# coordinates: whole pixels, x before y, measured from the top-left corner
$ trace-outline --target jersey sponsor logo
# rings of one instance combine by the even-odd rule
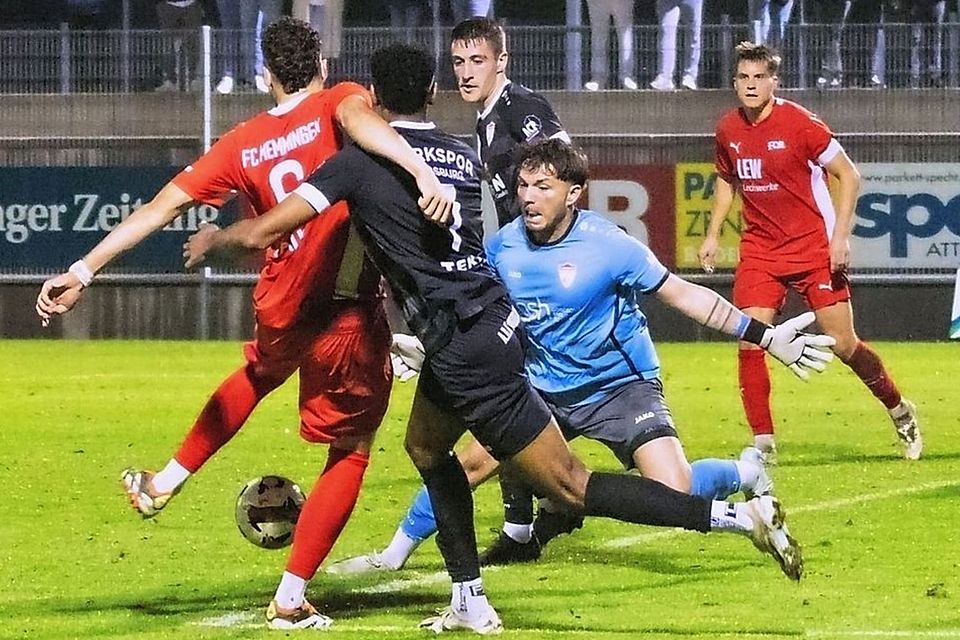
[[[568,262],[560,264],[557,268],[560,282],[563,287],[569,289],[573,284],[575,280],[577,272],[577,266],[571,263]]]
[[[762,179],[762,160],[759,158],[737,158],[736,165],[738,177],[742,180],[758,180]]]
[[[742,144],[742,142],[730,142],[729,145],[739,156],[740,153],[740,148]]]
[[[463,154],[451,149],[440,147],[419,147],[414,147],[414,152],[433,168],[435,174],[441,177],[458,177],[459,180],[464,181],[464,174],[474,176],[475,168],[473,162]],[[437,167],[438,163],[447,167]]]
[[[485,257],[481,254],[475,254],[457,260],[443,261],[440,262],[441,267],[448,272],[459,271],[457,272],[469,271],[485,263]]]
[[[774,150],[786,150],[786,143],[782,140],[772,140],[767,142],[767,149],[771,151]]]
[[[492,144],[495,135],[496,127],[496,123],[492,121],[486,125],[485,132],[486,141],[488,146]]]
[[[523,274],[519,271],[515,270],[512,270],[508,272],[508,277],[514,279],[521,279]]]
[[[256,167],[264,162],[283,157],[300,147],[310,144],[319,136],[321,127],[319,118],[298,127],[285,135],[267,140],[256,146],[240,150],[242,168]]]
[[[507,195],[507,189],[503,179],[498,172],[497,174],[493,175],[490,182],[494,195],[497,199],[501,199]]]
[[[655,417],[655,413],[649,411],[643,413],[639,415],[635,418],[635,424],[639,424],[644,421],[651,419]]]
[[[533,114],[529,114],[524,118],[521,130],[525,137],[526,141],[530,141],[542,131],[542,124],[540,118]]]

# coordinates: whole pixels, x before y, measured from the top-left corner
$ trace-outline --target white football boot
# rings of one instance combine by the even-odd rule
[[[799,543],[790,535],[785,522],[785,515],[777,497],[767,495],[754,498],[743,504],[754,523],[749,535],[755,547],[762,552],[772,555],[778,562],[784,574],[793,581],[800,581],[803,571],[803,562],[802,553]]]
[[[139,512],[145,519],[153,517],[159,513],[179,491],[179,488],[171,493],[159,494],[151,491],[152,481],[155,473],[151,471],[128,468],[121,473],[121,481],[132,508]]]
[[[439,634],[445,631],[466,630],[482,635],[500,635],[503,631],[503,625],[496,611],[491,606],[485,615],[477,621],[471,621],[461,617],[451,606],[437,611],[437,615],[426,618],[419,624],[420,628]]]
[[[333,619],[320,613],[305,599],[299,608],[289,611],[281,610],[277,605],[275,600],[272,600],[266,612],[266,619],[268,627],[273,630],[287,631],[291,630],[312,629],[325,630],[330,628],[333,624]]]
[[[904,457],[909,460],[917,460],[921,457],[923,442],[918,423],[917,409],[914,403],[906,399],[902,399],[900,405],[888,411],[894,424],[896,432],[902,447]]]
[[[757,448],[752,446],[748,446],[740,453],[739,460],[746,463],[756,465],[759,469],[759,474],[755,482],[748,486],[742,486],[741,489],[747,499],[749,500],[760,495],[768,495],[773,493],[774,486],[773,481],[767,470],[764,459],[763,453]]]
[[[357,556],[333,563],[327,566],[325,571],[331,574],[344,576],[378,572],[386,572],[395,571],[400,568],[385,563],[379,552],[375,551],[369,554]]]

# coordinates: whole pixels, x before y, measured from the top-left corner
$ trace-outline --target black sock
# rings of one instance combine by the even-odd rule
[[[527,485],[516,479],[507,477],[501,473],[500,484],[504,509],[504,521],[515,524],[531,524],[533,520],[533,494]]]
[[[533,524],[534,534],[542,547],[546,545],[549,541],[561,534],[570,533],[583,526],[583,516],[565,512],[550,512],[541,507]]]
[[[428,491],[437,525],[437,544],[445,563],[449,575],[453,582],[466,582],[480,578],[480,569],[475,532],[473,522],[473,504],[472,495],[466,475],[460,463],[452,451],[434,467],[420,473]]]
[[[634,475],[593,472],[588,482],[585,494],[585,515],[609,517],[623,521],[659,526],[672,526],[706,533],[710,530],[711,502],[703,498],[682,493],[653,480]]]

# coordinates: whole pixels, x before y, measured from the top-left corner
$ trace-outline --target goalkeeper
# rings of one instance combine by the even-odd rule
[[[659,362],[641,305],[643,296],[652,296],[705,326],[761,346],[805,380],[810,370],[822,371],[834,355],[825,349],[833,344],[833,338],[800,333],[814,319],[811,312],[772,327],[748,317],[715,292],[671,274],[647,247],[598,214],[575,207],[587,180],[587,158],[564,141],[544,140],[523,147],[518,156],[518,198],[523,215],[500,230],[487,247],[488,260],[497,270],[523,320],[529,341],[525,369],[532,383],[549,406],[568,440],[582,435],[605,444],[626,467],[678,490],[710,499],[723,499],[740,490],[749,495],[767,493],[773,489],[758,450],[749,446],[737,460],[704,459],[689,465],[663,394]],[[334,574],[399,569],[422,541],[434,533],[436,527],[426,489],[421,489],[386,550],[345,560],[328,568]],[[580,526],[582,518],[551,512],[544,503],[533,526],[506,522],[499,541],[485,557],[487,565],[535,560],[549,539]],[[497,472],[497,462],[475,441],[459,456],[473,487]],[[394,349],[413,369],[418,367],[409,341],[400,341]]]

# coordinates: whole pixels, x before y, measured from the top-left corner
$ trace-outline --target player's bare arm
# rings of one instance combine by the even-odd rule
[[[265,249],[304,224],[318,214],[307,201],[298,195],[291,194],[267,213],[257,217],[241,220],[224,229],[220,229],[213,225],[205,225],[196,233],[190,236],[184,246],[183,256],[186,268],[191,268],[201,263],[212,255],[222,256],[234,254],[240,250]]]
[[[836,180],[837,187],[835,196],[836,219],[830,243],[830,266],[831,272],[844,271],[849,265],[849,241],[854,223],[854,214],[856,203],[860,188],[861,177],[859,171],[847,155],[845,151],[841,149],[825,166],[826,171]]]
[[[703,325],[748,342],[759,345],[793,371],[795,375],[805,380],[809,377],[809,371],[822,372],[834,356],[827,348],[835,344],[835,340],[828,336],[805,333],[803,329],[813,322],[815,315],[811,312],[786,321],[779,325],[772,327],[747,316],[720,295],[710,289],[687,281],[671,273],[655,294],[658,299]]]
[[[172,183],[168,183],[151,201],[140,207],[118,225],[85,256],[73,264],[68,271],[48,280],[43,284],[37,300],[36,309],[45,326],[53,315],[61,315],[70,311],[79,300],[82,289],[91,283],[95,274],[120,255],[136,246],[146,238],[175,220],[184,207],[192,203],[193,199],[181,189]]]
[[[719,234],[732,206],[734,198],[734,190],[731,184],[718,175],[716,181],[709,225],[703,242],[698,252],[698,258],[703,269],[708,273],[712,273],[716,266],[716,254],[719,244]]]
[[[337,109],[337,119],[341,126],[360,147],[369,152],[389,159],[411,174],[416,180],[421,197],[418,203],[427,218],[436,223],[445,224],[451,219],[454,200],[448,190],[443,190],[441,184],[426,162],[415,153],[410,145],[357,94],[343,99]]]

